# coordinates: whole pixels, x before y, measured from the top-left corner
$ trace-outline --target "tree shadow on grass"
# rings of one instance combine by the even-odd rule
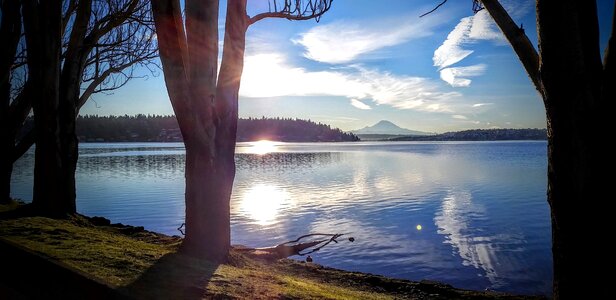
[[[199,259],[178,252],[168,254],[162,257],[152,266],[133,282],[125,287],[120,288],[120,292],[134,298],[141,299],[193,299],[212,298],[212,295],[207,292],[207,286],[219,265],[211,262]]]

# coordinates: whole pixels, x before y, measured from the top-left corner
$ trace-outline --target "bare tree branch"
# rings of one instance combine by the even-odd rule
[[[282,243],[272,247],[254,248],[238,248],[235,250],[242,251],[251,252],[256,255],[261,256],[265,256],[265,258],[271,258],[278,259],[296,255],[304,256],[318,251],[333,242],[338,244],[338,239],[346,234],[336,234],[314,233],[312,234],[308,234],[301,236],[294,240]],[[348,241],[352,242],[356,239],[349,237]],[[319,238],[315,240],[311,240],[307,238]],[[184,233],[181,229],[183,226],[177,229]],[[309,241],[302,241],[307,239]]]
[[[543,96],[543,88],[539,74],[539,55],[526,34],[525,35],[524,29],[517,26],[510,16],[502,6],[498,0],[481,0],[482,4],[495,21],[507,39],[509,41],[528,74],[538,92]]]
[[[249,25],[265,18],[282,18],[290,20],[304,20],[315,19],[318,23],[321,16],[328,11],[331,7],[333,0],[284,0],[284,4],[279,9],[277,2],[273,0],[273,8],[269,0],[268,3],[270,8],[269,12],[257,14],[249,19]]]
[[[473,8],[472,6],[473,13],[476,13],[484,9],[483,5],[481,4],[480,0],[473,0]],[[441,6],[445,4],[448,0],[444,0],[431,10],[419,16],[420,18],[432,13],[439,9]]]
[[[449,0],[444,0],[435,7],[431,10],[419,16],[420,18],[432,13],[437,10]]]

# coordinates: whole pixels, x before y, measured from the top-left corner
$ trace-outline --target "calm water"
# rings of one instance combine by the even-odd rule
[[[551,282],[551,263],[549,211],[546,201],[546,142],[463,142],[455,143],[423,142],[373,143],[356,143],[255,144],[247,143],[238,144],[237,172],[231,204],[232,242],[256,247],[274,245],[310,232],[351,233],[357,241],[330,245],[313,255],[316,262],[339,268],[380,274],[414,280],[428,279],[443,281],[458,287],[549,294]],[[182,144],[160,143],[125,143],[119,144],[82,144],[77,173],[78,211],[83,214],[105,216],[115,222],[137,225],[168,234],[175,234],[184,217],[184,149]],[[33,156],[30,152],[15,165],[12,188],[14,198],[31,199]]]

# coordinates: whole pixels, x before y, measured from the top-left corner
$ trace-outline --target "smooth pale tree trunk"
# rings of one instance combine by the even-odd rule
[[[72,203],[64,198],[61,192],[59,176],[62,170],[58,115],[59,99],[59,87],[61,60],[61,31],[62,1],[58,0],[37,1],[33,0],[25,0],[24,5],[24,25],[26,36],[29,72],[34,87],[32,91],[33,100],[34,120],[36,129],[36,141],[33,198],[33,204],[46,214],[55,215],[62,215],[75,209]]]
[[[11,87],[10,80],[11,67],[15,59],[16,52],[21,33],[21,14],[20,10],[21,4],[17,1],[2,1],[2,20],[0,26],[0,40],[4,44],[0,48],[0,142],[1,147],[4,151],[0,158],[0,203],[6,203],[10,201],[10,184],[13,165],[12,158],[14,143],[14,137],[11,133],[9,117],[10,99],[10,91]]]
[[[603,64],[600,57],[598,20],[595,1],[559,1],[537,0],[537,18],[539,46],[538,54],[522,30],[512,20],[497,0],[481,0],[484,5],[508,39],[545,103],[548,134],[548,200],[551,211],[554,272],[553,295],[555,299],[603,299],[608,297],[609,277],[605,275],[605,266],[612,259],[607,246],[612,225],[607,223],[611,214],[608,208],[612,197],[608,180],[613,158],[605,143],[610,128],[607,103],[615,100],[616,78],[614,74],[614,33],[616,25],[613,21],[610,41]]]

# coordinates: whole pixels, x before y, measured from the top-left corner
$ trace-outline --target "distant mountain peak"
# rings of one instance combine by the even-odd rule
[[[373,125],[365,127],[357,130],[353,130],[352,133],[357,134],[373,134],[396,135],[431,135],[432,133],[423,132],[419,131],[412,130],[400,127],[392,122],[387,120],[382,120]]]

